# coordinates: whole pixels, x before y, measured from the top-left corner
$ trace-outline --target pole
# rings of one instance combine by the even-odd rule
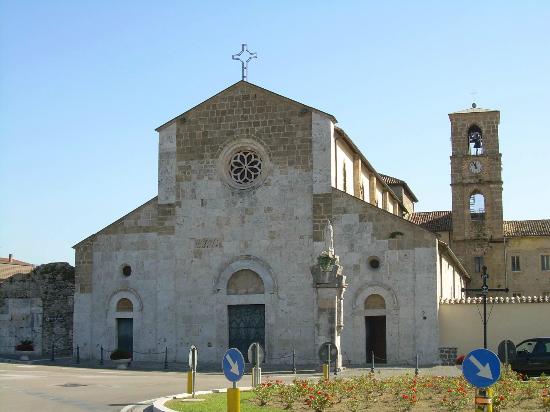
[[[54,343],[52,340],[51,349],[51,361],[54,362],[55,360],[54,347]]]
[[[104,353],[103,346],[101,346],[100,349],[100,365],[103,365],[104,362],[103,361],[104,356],[103,351]]]
[[[255,348],[255,354],[256,374],[256,385],[260,385],[261,383],[261,372],[259,356],[260,350],[260,344],[258,343],[256,343]]]
[[[294,347],[293,346],[292,355],[293,374],[296,374],[296,361],[295,357],[296,355]]]
[[[489,291],[504,292],[508,293],[510,289],[506,288],[489,288],[487,281],[489,276],[487,273],[487,267],[483,265],[482,270],[482,277],[483,283],[481,288],[461,288],[462,292],[480,292],[483,296],[483,341],[484,347],[486,350],[488,345],[487,332],[487,296]]]
[[[193,373],[192,369],[190,369],[187,374],[187,393],[192,394],[193,392]]]
[[[484,292],[483,295],[483,328],[484,338],[483,336],[484,342],[484,349],[487,349],[487,295],[488,289],[487,280],[488,276],[486,272],[486,268],[484,265],[483,270],[483,286],[482,288]]]
[[[196,362],[197,360],[196,355],[196,351],[197,351],[196,347],[192,347],[192,398],[195,398],[195,394],[196,374]]]
[[[371,373],[374,373],[375,369],[374,368],[374,351],[371,351]]]
[[[504,341],[505,353],[505,365],[507,368],[508,364],[508,342],[507,337]]]
[[[240,391],[236,384],[236,382],[233,382],[233,386],[232,388],[228,388],[227,393],[227,411],[230,412],[240,412]]]
[[[165,370],[168,369],[168,365],[167,350],[168,350],[166,345],[165,349],[164,364],[164,368]]]
[[[331,345],[332,344],[328,343],[327,348],[327,374],[326,379],[330,379],[330,374],[331,354]]]
[[[76,353],[76,363],[79,364],[80,364],[80,354],[79,347],[77,344]]]
[[[418,354],[416,354],[416,361],[415,372],[415,376],[418,376],[419,372],[418,358]]]

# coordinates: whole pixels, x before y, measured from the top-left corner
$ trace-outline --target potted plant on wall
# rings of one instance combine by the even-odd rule
[[[132,360],[132,353],[129,351],[120,349],[116,349],[111,353],[110,358],[117,366],[117,369],[127,369],[128,366]]]
[[[25,339],[20,342],[20,343],[16,345],[15,349],[15,353],[20,356],[20,360],[27,361],[29,360],[29,355],[34,352],[34,345],[32,341],[33,340]]]

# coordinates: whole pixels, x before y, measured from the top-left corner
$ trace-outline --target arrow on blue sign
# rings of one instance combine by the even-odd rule
[[[226,351],[222,360],[222,367],[224,374],[229,381],[234,382],[239,381],[244,373],[244,359],[241,352],[235,348],[231,348]]]
[[[240,375],[238,363],[236,360],[234,362],[233,360],[229,354],[227,354],[226,353],[225,358],[230,365],[230,370],[233,374],[238,375]]]
[[[478,388],[486,388],[494,384],[500,378],[500,361],[496,354],[486,349],[475,349],[466,356],[463,362],[463,374],[465,379],[474,386]]]
[[[488,379],[492,380],[493,378],[491,370],[489,363],[486,363],[484,366],[476,359],[474,355],[470,355],[469,359],[479,371],[477,373],[478,376]]]

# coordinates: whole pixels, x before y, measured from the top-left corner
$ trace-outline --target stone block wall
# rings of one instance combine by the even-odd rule
[[[74,285],[74,268],[67,263],[52,263],[39,266],[29,273],[23,274],[17,274],[1,281],[0,286],[0,353],[13,353],[16,345],[23,340],[29,339],[33,341],[37,353],[50,353],[53,343],[56,354],[63,354],[72,353],[73,307]]]
[[[458,348],[456,347],[440,347],[439,350],[439,355],[441,363],[442,364],[440,365],[449,366],[455,365],[457,354]]]

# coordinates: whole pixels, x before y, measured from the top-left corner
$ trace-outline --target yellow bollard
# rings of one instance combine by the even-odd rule
[[[328,380],[329,378],[330,371],[329,369],[329,365],[327,364],[323,364],[322,368],[323,372],[323,378]]]
[[[227,391],[227,412],[240,412],[240,392],[239,388],[235,387],[233,388],[228,388]]]
[[[493,394],[493,388],[489,387],[486,391],[486,394],[490,401],[490,402],[487,406],[487,412],[493,412],[493,406],[492,402]]]
[[[193,374],[192,370],[189,370],[187,376],[187,393],[191,394],[192,392],[193,394]]]
[[[475,403],[475,412],[493,412],[492,397],[493,392],[491,387],[486,389],[480,389],[476,390]]]

